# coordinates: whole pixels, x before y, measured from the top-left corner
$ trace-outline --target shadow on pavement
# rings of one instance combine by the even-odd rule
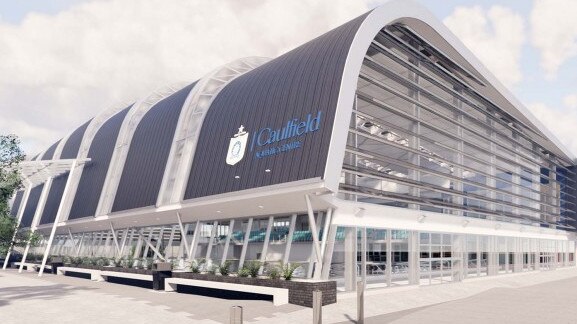
[[[0,289],[0,307],[9,305],[11,301],[18,300],[33,299],[50,300],[71,294],[76,291],[89,290],[94,290],[97,288],[80,287],[68,286],[70,285],[55,284],[57,285],[35,286],[22,286],[4,287]]]

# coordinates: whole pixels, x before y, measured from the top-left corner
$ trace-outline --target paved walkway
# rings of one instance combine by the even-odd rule
[[[61,276],[47,275],[40,279],[33,273],[18,274],[15,270],[0,271],[0,322],[5,323],[20,323],[40,320],[64,323],[154,323],[228,323],[228,313],[231,306],[240,305],[244,307],[245,323],[309,323],[312,318],[312,310],[294,305],[274,307],[271,302],[264,301],[228,300],[183,294],[154,292],[147,289]],[[516,274],[468,280],[462,283],[417,287],[403,287],[368,291],[366,298],[366,323],[506,323],[577,323],[577,313],[577,268],[564,268],[553,271]],[[323,307],[323,323],[354,323],[356,311],[356,295],[340,293],[338,297],[339,303]]]

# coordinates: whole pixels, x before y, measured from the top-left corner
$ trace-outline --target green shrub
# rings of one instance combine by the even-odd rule
[[[199,259],[196,259],[192,261],[188,267],[191,273],[200,273],[203,266],[204,266],[206,262],[207,261],[203,258]]]
[[[121,260],[121,266],[124,268],[132,268],[134,264],[134,258],[132,257],[126,257]]]
[[[210,274],[215,275],[217,270],[218,270],[219,267],[220,266],[212,264],[214,265],[211,265],[207,271]]]
[[[260,261],[254,260],[255,261],[250,261],[247,266],[250,276],[254,278],[258,277],[260,269],[262,264]]]
[[[281,275],[281,272],[278,266],[274,265],[272,265],[267,268],[267,274],[270,279],[279,279]]]
[[[238,277],[248,277],[250,274],[250,272],[248,268],[244,267],[240,268],[242,269],[239,269],[237,273]]]
[[[104,257],[98,257],[100,258],[96,258],[94,264],[101,267],[108,265],[108,259]]]
[[[224,276],[228,276],[230,273],[230,269],[231,263],[230,261],[226,261],[218,267],[219,273]]]
[[[143,269],[148,270],[152,267],[153,259],[151,258],[143,258],[140,260],[140,264],[142,268]]]
[[[110,259],[109,260],[109,265],[116,267],[120,267],[121,265],[121,259],[112,258]]]
[[[286,280],[291,280],[293,276],[294,272],[300,265],[298,264],[292,264],[289,263],[281,265],[282,269],[282,277]]]
[[[84,265],[94,265],[94,261],[95,261],[93,258],[89,257],[82,257],[81,260],[81,264]]]
[[[73,266],[77,266],[81,264],[82,264],[83,258],[81,257],[71,257],[71,261],[70,262]]]

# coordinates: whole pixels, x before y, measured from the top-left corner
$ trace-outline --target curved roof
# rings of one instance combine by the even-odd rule
[[[70,220],[88,216],[106,215],[136,208],[154,208],[226,193],[289,183],[321,183],[324,188],[337,192],[358,79],[365,55],[373,39],[387,25],[400,24],[420,36],[455,64],[454,69],[463,79],[463,86],[491,101],[500,115],[522,124],[528,136],[544,149],[558,156],[569,165],[575,157],[555,139],[465,47],[452,33],[427,10],[413,2],[396,0],[387,3],[273,60],[257,60],[245,66],[230,64],[185,87],[172,88],[154,93],[122,111],[101,115],[97,121],[84,124],[68,137],[50,147],[41,157],[67,159],[94,157],[93,164],[84,166],[71,184],[72,194],[66,203]],[[65,182],[61,179],[52,183],[55,192],[48,195],[49,204],[58,204]],[[47,208],[43,221],[52,222],[56,208]]]

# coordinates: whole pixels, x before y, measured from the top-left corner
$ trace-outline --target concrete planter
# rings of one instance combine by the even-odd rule
[[[126,273],[132,273],[139,274],[152,275],[154,270],[142,269],[127,268],[117,267],[100,266],[92,265],[82,265],[74,266],[70,265],[71,267],[75,267],[85,269],[89,269],[105,271],[112,271]]]
[[[312,307],[312,297],[313,291],[318,290],[322,291],[323,301],[323,305],[327,305],[336,303],[336,281],[315,281],[295,280],[288,281],[281,279],[272,279],[245,277],[225,276],[207,274],[199,274],[188,272],[173,272],[171,277],[176,278],[203,280],[230,283],[248,285],[271,287],[280,288],[284,288],[289,290],[289,303],[307,307]]]

